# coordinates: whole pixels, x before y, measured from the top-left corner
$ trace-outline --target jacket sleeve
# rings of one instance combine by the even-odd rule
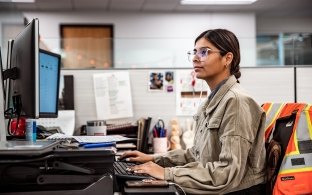
[[[195,160],[193,153],[193,148],[190,148],[186,150],[178,149],[170,151],[164,155],[154,155],[154,161],[159,165],[165,167],[171,167],[180,165],[184,165],[190,162],[194,162]]]
[[[197,161],[191,162],[182,166],[180,166],[165,168],[165,179],[171,181],[180,185],[184,188],[186,192],[194,194],[222,194],[230,192],[239,185],[246,172],[248,155],[251,149],[253,141],[258,130],[259,124],[261,120],[261,114],[250,114],[250,108],[246,105],[241,105],[241,102],[235,98],[226,103],[229,109],[224,110],[226,111],[219,130],[221,135],[220,136],[221,150],[218,161],[214,161],[203,164]],[[252,117],[259,116],[256,118]]]

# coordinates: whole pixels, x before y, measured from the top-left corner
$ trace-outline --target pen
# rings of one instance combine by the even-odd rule
[[[158,137],[158,133],[156,129],[154,127],[153,131],[153,135],[154,137]]]
[[[115,146],[115,143],[113,142],[107,142],[103,143],[92,143],[84,144],[83,147],[86,148],[95,148],[104,147]]]

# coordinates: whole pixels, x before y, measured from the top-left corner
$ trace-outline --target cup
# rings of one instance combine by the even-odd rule
[[[170,143],[167,138],[168,137],[154,137],[153,140],[153,150],[154,154],[166,153],[170,148]]]
[[[90,136],[103,136],[107,135],[107,129],[106,122],[103,120],[95,120],[93,121],[87,121],[86,132],[87,130],[87,135]]]
[[[36,128],[36,120],[34,119],[26,119],[25,123],[26,125],[25,124],[26,128],[26,134],[25,132],[26,140],[29,141],[36,142],[37,131]]]

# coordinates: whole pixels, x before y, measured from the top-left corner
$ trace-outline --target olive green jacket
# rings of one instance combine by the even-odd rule
[[[198,113],[194,117],[196,124],[196,128],[194,144],[192,148],[185,150],[181,149],[170,151],[164,156],[155,156],[154,161],[165,168],[165,179],[180,185],[187,193],[194,194],[223,194],[248,188],[252,186],[265,182],[265,144],[264,135],[265,113],[262,109],[241,87],[233,75],[221,87],[210,101],[207,99],[199,109]]]

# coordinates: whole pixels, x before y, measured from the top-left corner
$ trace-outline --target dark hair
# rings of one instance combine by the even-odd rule
[[[219,49],[221,51],[220,54],[222,56],[226,55],[229,52],[233,53],[233,59],[230,65],[230,74],[235,75],[236,79],[240,78],[241,74],[240,69],[239,63],[240,65],[240,48],[238,40],[234,33],[225,29],[211,29],[213,30],[209,30],[205,31],[198,36],[195,40],[195,44],[199,39],[204,38],[206,39]]]

